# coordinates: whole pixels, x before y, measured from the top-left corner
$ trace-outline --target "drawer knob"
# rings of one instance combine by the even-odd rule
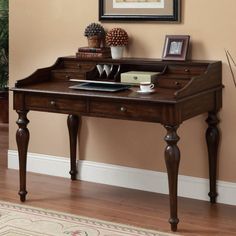
[[[175,84],[176,86],[180,86],[181,84],[181,83],[176,81]]]
[[[186,69],[185,67],[184,72],[190,72],[190,71],[187,67]]]
[[[53,106],[57,105],[56,104],[56,102],[54,101],[50,101],[50,104]]]
[[[127,111],[126,107],[122,107],[124,106],[120,107],[120,111],[123,112]]]
[[[68,79],[71,79],[71,76],[70,75],[66,75],[67,80]]]

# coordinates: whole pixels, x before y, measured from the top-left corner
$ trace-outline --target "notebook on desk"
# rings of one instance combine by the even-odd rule
[[[115,92],[128,89],[132,86],[131,85],[121,84],[115,83],[117,84],[103,83],[99,83],[89,82],[87,83],[83,83],[76,85],[68,87],[72,89],[82,90],[99,91],[111,92]]]

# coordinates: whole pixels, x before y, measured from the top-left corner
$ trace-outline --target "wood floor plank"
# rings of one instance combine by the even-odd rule
[[[72,181],[69,179],[30,173],[27,176],[27,187],[28,193],[26,203],[20,203],[18,195],[18,171],[6,169],[6,164],[8,144],[8,128],[0,126],[0,199],[6,201],[50,209],[104,220],[132,225],[166,232],[170,232],[170,228],[167,222],[169,217],[169,201],[167,195],[153,193],[104,185],[78,181]],[[211,235],[228,236],[236,236],[236,207],[234,206],[219,204],[212,205],[208,202],[195,200],[184,198],[179,198],[179,216],[180,220],[178,233],[183,235],[194,236],[207,236]]]

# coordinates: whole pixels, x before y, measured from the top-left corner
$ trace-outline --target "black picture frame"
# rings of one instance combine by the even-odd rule
[[[190,36],[188,35],[166,35],[163,49],[162,59],[165,60],[172,60],[185,61],[187,58],[188,51],[190,39]]]
[[[172,9],[173,9],[170,14],[129,14],[109,14],[109,12],[106,12],[105,7],[105,1],[113,1],[111,0],[99,0],[99,21],[148,21],[157,21],[172,22],[176,22],[176,23],[180,22],[180,16],[181,0],[161,0],[164,1],[168,1],[171,5],[172,3]]]

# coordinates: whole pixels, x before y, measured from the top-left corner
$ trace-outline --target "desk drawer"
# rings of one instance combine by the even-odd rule
[[[112,118],[137,120],[156,121],[154,122],[160,121],[161,112],[161,108],[162,107],[157,104],[137,104],[129,102],[107,102],[91,101],[90,104],[90,114],[93,114],[98,116]]]
[[[199,65],[199,66],[188,65],[184,66],[180,65],[169,65],[168,68],[168,72],[171,73],[176,74],[193,75],[198,75],[202,74],[206,71],[207,67],[207,65],[203,66]]]
[[[92,69],[96,64],[96,62],[94,63],[86,63],[75,61],[66,60],[62,63],[64,63],[64,68],[69,69],[77,69],[87,71]]]
[[[85,72],[78,72],[66,71],[62,71],[56,70],[51,72],[52,78],[53,80],[64,81],[69,81],[71,79],[85,79]]]
[[[55,96],[31,95],[26,95],[25,102],[26,109],[55,112],[62,113],[67,113],[68,111],[73,112],[85,112],[86,110],[86,103],[85,99],[78,99],[68,98],[68,99]]]
[[[156,83],[158,87],[164,88],[179,89],[183,88],[188,82],[189,84],[189,80],[173,79],[164,78],[162,79],[158,79]]]

